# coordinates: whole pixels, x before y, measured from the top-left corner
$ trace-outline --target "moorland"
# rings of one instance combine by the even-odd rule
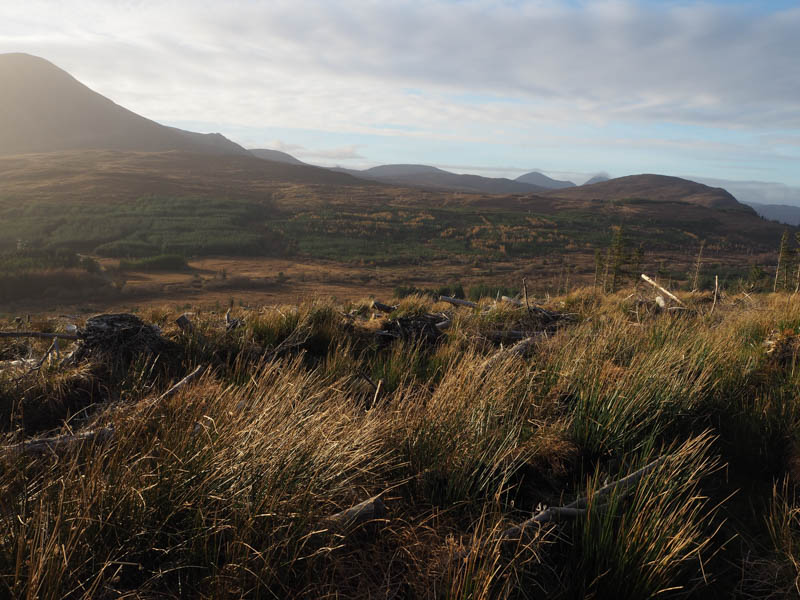
[[[162,126],[112,103],[41,58],[1,54],[0,143],[0,595],[23,598],[741,598],[782,598],[800,595],[800,425],[798,229],[764,219],[724,190],[665,175],[644,174],[575,186],[533,173],[523,182],[460,175],[395,165],[365,173],[315,167],[268,149],[251,152],[218,134],[199,134]]]

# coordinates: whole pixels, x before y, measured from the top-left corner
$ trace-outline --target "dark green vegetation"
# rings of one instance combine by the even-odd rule
[[[343,307],[325,303],[233,311],[246,325],[226,333],[221,313],[194,314],[195,333],[183,335],[172,323],[178,313],[166,309],[141,315],[160,325],[176,346],[168,356],[121,362],[113,357],[66,368],[46,364],[38,371],[2,363],[0,398],[5,444],[68,424],[72,432],[113,423],[114,437],[37,456],[6,449],[0,460],[0,590],[17,597],[174,597],[507,598],[790,597],[798,593],[800,522],[796,487],[800,481],[800,369],[800,303],[790,294],[729,296],[715,304],[709,294],[681,294],[690,309],[658,313],[632,289],[600,298],[587,289],[554,299],[546,308],[572,313],[523,357],[501,352],[490,340],[499,331],[541,331],[541,315],[485,300],[479,309],[454,308],[416,295],[400,301],[394,319],[448,310],[454,322],[440,337],[390,339],[374,333],[382,324],[363,303]],[[559,506],[588,495],[588,512],[533,528],[523,541],[502,542],[500,532],[530,517],[540,504]],[[381,493],[389,510],[386,521],[331,531],[324,517]],[[627,475],[660,456],[664,460],[631,488],[602,498],[592,495],[607,482]],[[198,364],[208,369],[203,377],[175,397],[157,404],[145,403]],[[43,353],[47,341],[0,340],[0,361]]]
[[[30,248],[49,250],[68,250],[112,257],[148,257],[165,253],[188,255],[226,254],[231,255],[260,255],[283,250],[283,242],[269,227],[270,208],[261,203],[229,200],[183,199],[144,197],[136,201],[123,204],[76,203],[68,207],[47,202],[28,201],[22,205],[0,204],[0,240],[8,247],[21,243]]]
[[[102,275],[100,267],[94,259],[80,256],[68,250],[31,250],[22,248],[0,253],[0,302],[11,302],[17,300],[38,298],[46,295],[63,299],[78,299],[87,295],[100,296],[111,294],[113,290],[110,281]]]

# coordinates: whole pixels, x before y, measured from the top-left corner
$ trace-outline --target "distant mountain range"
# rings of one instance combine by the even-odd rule
[[[136,177],[135,190],[172,189],[180,180],[180,193],[198,188],[193,181],[204,181],[205,190],[227,195],[243,188],[254,194],[263,181],[282,181],[316,184],[362,185],[366,182],[443,191],[594,201],[599,200],[680,202],[718,209],[733,209],[753,212],[723,189],[675,177],[656,175],[640,175],[611,179],[599,174],[580,187],[533,170],[513,180],[454,173],[431,166],[414,164],[384,165],[363,170],[311,166],[284,152],[264,148],[248,150],[219,134],[202,134],[165,126],[129,111],[83,85],[66,72],[42,58],[17,53],[0,55],[0,156],[61,152],[59,160],[34,158],[7,160],[3,165],[5,191],[43,176],[48,163],[61,165],[64,170],[54,181],[71,181],[86,192],[112,182],[119,187],[129,177]],[[790,214],[793,207],[757,206],[766,217],[798,223],[800,217]],[[226,157],[213,160],[190,158],[200,154]],[[69,172],[69,164],[82,165],[83,171]],[[125,152],[152,153],[133,157]],[[167,175],[171,168],[176,176]]]
[[[473,193],[504,194],[527,194],[540,192],[549,188],[504,178],[489,178],[476,175],[458,174],[427,165],[401,164],[379,166],[364,170],[356,170],[341,168],[332,169],[337,171],[346,173],[362,179],[381,182],[386,184]]]

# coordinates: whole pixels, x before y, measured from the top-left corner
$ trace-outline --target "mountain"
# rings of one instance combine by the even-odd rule
[[[670,176],[646,174],[618,178],[594,184],[586,184],[578,187],[551,191],[547,195],[568,199],[581,200],[676,202],[699,205],[707,208],[740,210],[754,212],[752,208],[738,202],[735,197],[722,188],[714,188],[692,181]]]
[[[265,160],[249,155],[216,155],[173,151],[161,152],[135,152],[77,150],[62,152],[0,156],[0,204],[16,205],[21,201],[102,203],[107,205],[147,197],[178,198],[248,199],[259,200],[269,198],[278,187],[287,183],[302,186],[320,186],[373,188],[377,185],[320,167],[289,164]],[[314,192],[308,190],[303,197],[312,196]]]
[[[552,179],[540,172],[536,171],[532,171],[516,178],[516,181],[529,184],[535,185],[542,188],[551,189],[560,189],[572,187],[576,187],[574,183],[570,181]]]
[[[548,188],[503,178],[489,178],[475,175],[457,174],[434,167],[425,165],[405,164],[380,165],[363,171],[338,168],[333,170],[365,179],[394,185],[473,193],[500,194],[530,194],[544,191]]]
[[[0,81],[4,82],[0,90],[0,155],[34,153],[73,150],[167,151],[171,150],[207,154],[249,155],[245,149],[219,134],[201,134],[165,126],[131,112],[83,85],[66,72],[44,59],[22,53],[0,54]]]
[[[307,165],[307,163],[303,162],[289,154],[281,151],[269,149],[247,149],[251,154],[259,158],[281,163],[299,165]]]
[[[581,185],[592,185],[596,183],[599,183],[607,181],[611,178],[604,174],[597,174],[591,178],[586,182]]]
[[[800,225],[800,207],[796,206],[776,204],[762,204],[754,202],[743,202],[755,210],[758,215],[770,220],[794,226]]]

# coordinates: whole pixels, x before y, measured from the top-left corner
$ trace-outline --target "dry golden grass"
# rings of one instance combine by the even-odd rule
[[[0,401],[8,403],[3,429],[8,443],[44,430],[114,425],[114,437],[37,456],[6,450],[0,460],[0,589],[11,597],[517,598],[644,597],[779,597],[795,589],[800,553],[794,474],[800,424],[796,355],[767,351],[773,330],[792,341],[800,329],[800,301],[785,295],[731,297],[711,311],[701,296],[682,296],[696,311],[661,314],[634,309],[626,292],[600,299],[587,289],[553,299],[549,307],[574,313],[524,357],[505,354],[488,361],[499,350],[483,335],[491,328],[537,330],[541,324],[522,309],[484,301],[479,309],[455,308],[412,296],[399,302],[397,316],[449,310],[454,324],[437,344],[412,339],[381,342],[374,333],[381,325],[363,301],[342,306],[318,299],[304,304],[233,309],[246,326],[226,333],[219,312],[196,311],[194,334],[180,333],[172,322],[178,313],[168,306],[143,310],[144,319],[158,323],[182,350],[170,364],[145,359],[117,370],[94,364],[66,372],[50,365],[18,382],[0,372]],[[557,506],[587,496],[587,513],[536,527],[519,542],[504,540],[502,531],[529,518],[541,505]],[[388,518],[350,528],[330,528],[324,518],[380,493],[388,510]],[[144,403],[196,364],[207,368],[201,379],[163,403]],[[603,485],[635,471],[659,456],[667,457],[630,489],[595,496]],[[79,377],[89,379],[102,397],[115,402],[82,409],[69,392]],[[4,359],[25,349],[3,339],[0,350]],[[49,404],[57,396],[64,402],[60,413]]]

